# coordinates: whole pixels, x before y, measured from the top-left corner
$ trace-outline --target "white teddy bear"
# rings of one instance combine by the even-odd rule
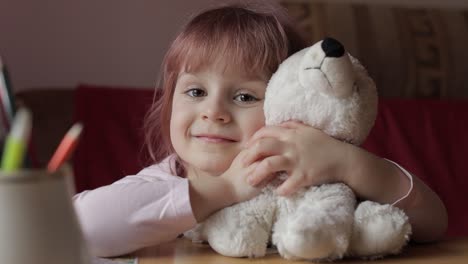
[[[217,212],[185,235],[196,241],[207,241],[214,250],[223,255],[237,257],[260,257],[265,255],[269,244],[276,246],[280,255],[288,259],[325,260],[333,260],[348,256],[355,256],[371,258],[398,253],[409,239],[411,227],[403,211],[391,205],[382,205],[367,200],[356,206],[356,197],[349,187],[340,183],[305,188],[288,197],[280,197],[275,194],[274,189],[286,175],[280,175],[276,181],[265,187],[261,194],[251,200],[225,208]],[[375,85],[365,69],[357,60],[347,53],[339,42],[331,38],[327,38],[312,46],[295,53],[284,61],[269,81],[266,92],[264,107],[267,125],[276,125],[289,120],[296,120],[319,129],[336,138],[357,145],[361,144],[367,136],[374,123],[377,110],[377,94]]]

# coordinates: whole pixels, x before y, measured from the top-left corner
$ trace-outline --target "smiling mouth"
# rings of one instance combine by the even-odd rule
[[[214,143],[233,143],[238,141],[232,139],[218,136],[210,135],[198,135],[194,137],[205,142]]]

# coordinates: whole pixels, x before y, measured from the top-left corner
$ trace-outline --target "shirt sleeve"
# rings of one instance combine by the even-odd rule
[[[110,185],[89,191],[85,191],[74,196],[73,201],[87,244],[93,255],[104,257],[109,256],[115,256],[129,253],[141,248],[169,241],[175,238],[180,234],[190,229],[197,224],[191,208],[189,196],[189,185],[187,179],[176,176],[170,174],[168,158],[160,164],[149,167],[143,170],[136,175],[126,177]]]

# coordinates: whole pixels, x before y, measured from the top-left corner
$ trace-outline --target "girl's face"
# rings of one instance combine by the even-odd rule
[[[170,133],[171,141],[175,151],[184,162],[187,168],[188,175],[203,175],[218,176],[228,169],[232,161],[241,150],[243,146],[254,133],[264,125],[263,103],[267,81],[259,77],[246,76],[244,68],[226,66],[222,63],[218,63],[194,72],[181,72],[177,81],[173,98],[170,126]]]

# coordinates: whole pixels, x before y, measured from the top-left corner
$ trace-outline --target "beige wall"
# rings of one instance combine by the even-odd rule
[[[154,86],[160,62],[169,43],[182,24],[185,18],[200,7],[208,6],[213,0],[192,1],[176,0],[165,1],[153,0],[6,0],[0,0],[0,54],[8,66],[15,90],[54,86],[63,87],[73,87],[80,82],[97,84],[121,85],[147,87]]]
[[[159,69],[159,64],[170,41],[189,15],[218,1],[209,0],[58,0],[0,0],[0,54],[9,67],[15,91],[45,87],[73,87],[80,82],[84,83],[142,87],[154,87]],[[444,6],[468,6],[468,1],[464,0],[441,1],[437,0],[349,0],[356,2],[401,3],[415,5],[439,5],[442,1]],[[279,0],[270,0],[275,3]]]

